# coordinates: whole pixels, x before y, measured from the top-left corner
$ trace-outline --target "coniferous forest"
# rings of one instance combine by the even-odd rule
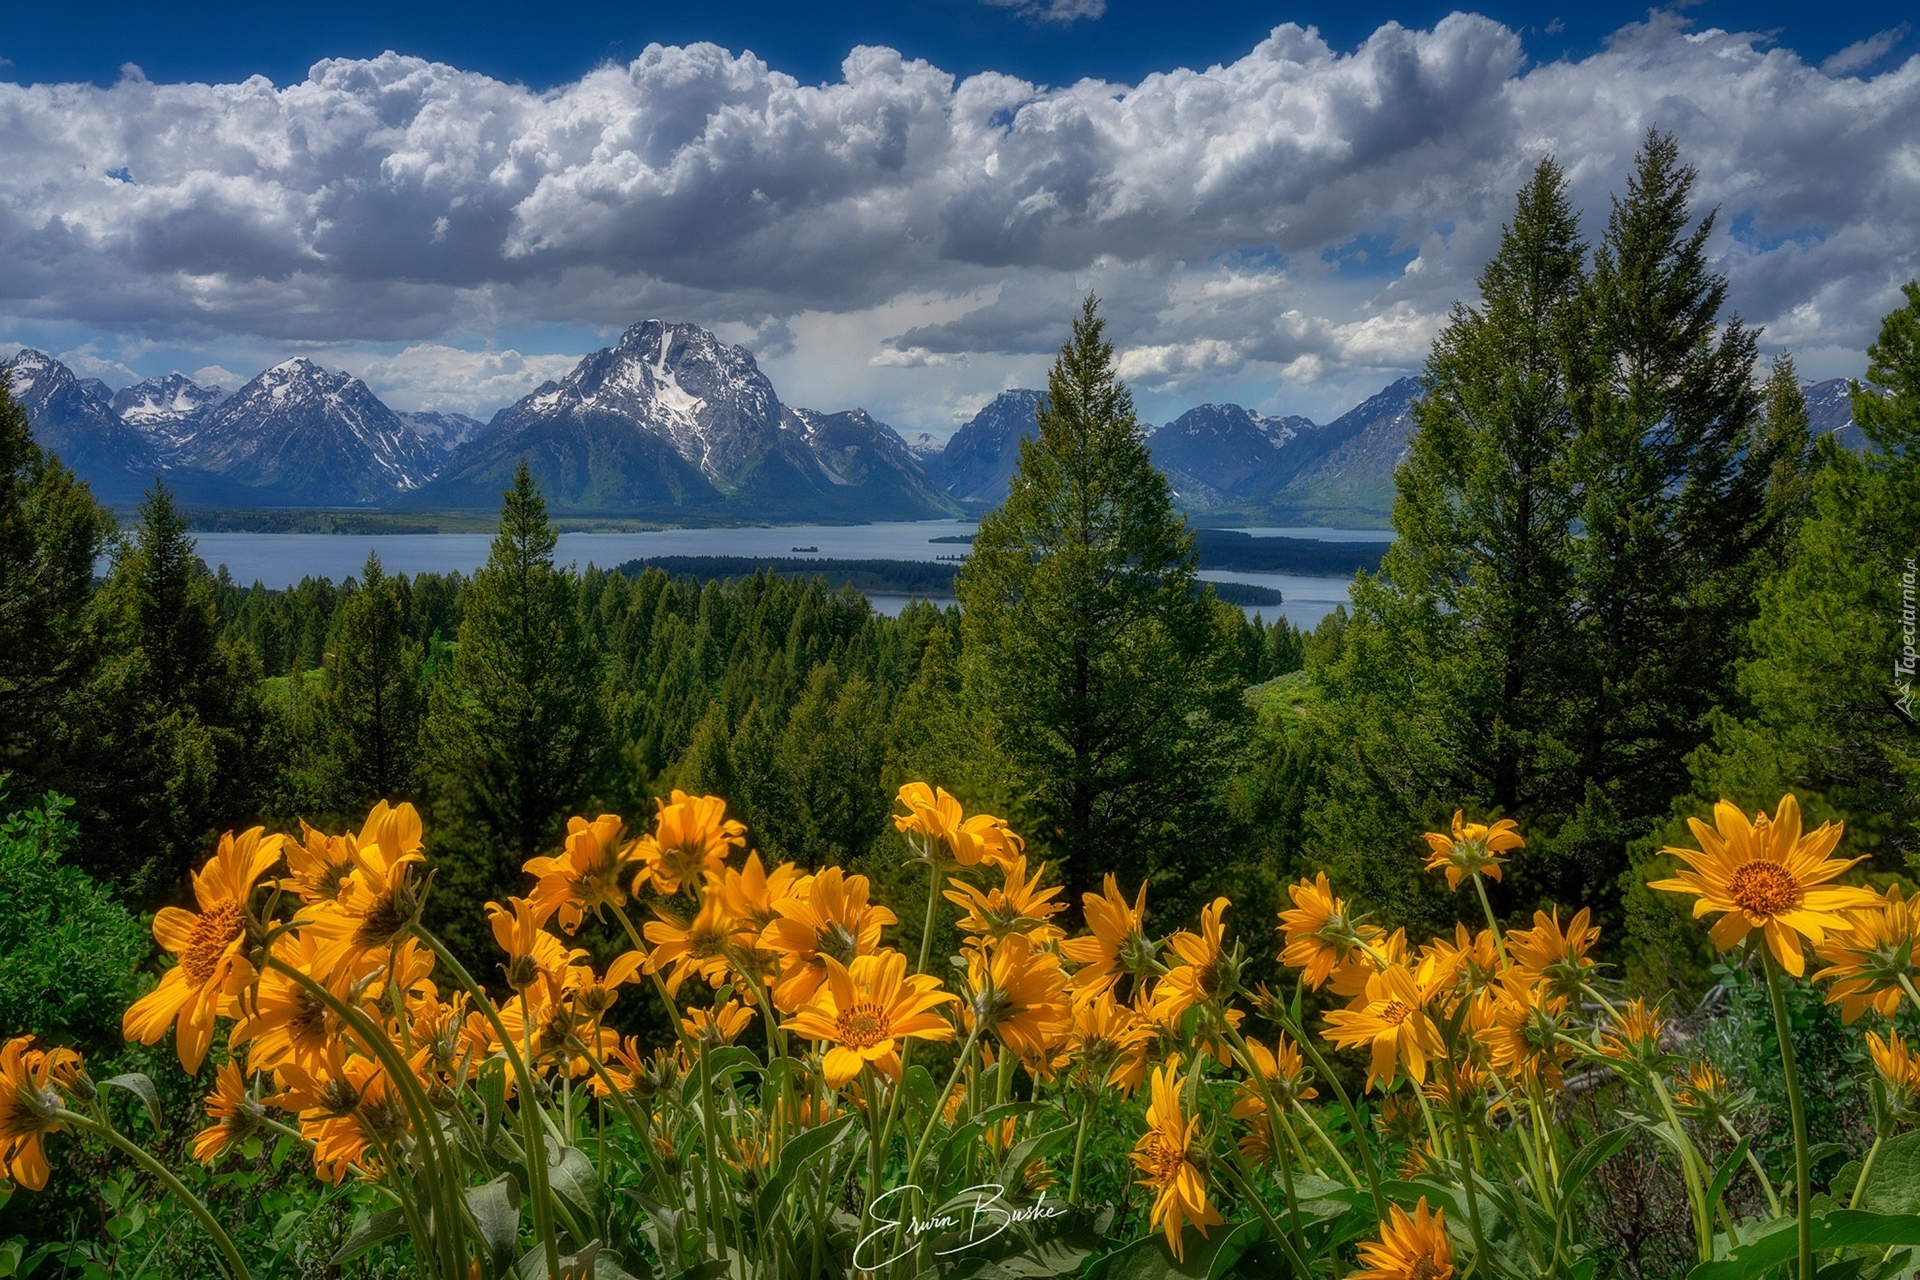
[[[1582,225],[1551,159],[1518,192],[1497,251],[1431,348],[1384,561],[1312,632],[1252,620],[1198,580],[1194,536],[1149,457],[1094,298],[1061,317],[1062,348],[1006,502],[983,520],[948,609],[918,601],[888,618],[855,590],[769,572],[728,580],[555,564],[556,531],[525,465],[505,493],[488,562],[470,576],[360,574],[278,590],[233,582],[198,559],[186,511],[162,486],[122,525],[35,438],[23,411],[0,391],[0,1012],[0,1152],[15,1190],[0,1206],[0,1276],[203,1276],[246,1266],[255,1276],[1403,1275],[1901,1277],[1915,1266],[1920,1072],[1903,1039],[1920,1026],[1907,889],[1920,874],[1920,730],[1909,702],[1920,491],[1920,283],[1861,355],[1852,408],[1864,448],[1813,435],[1792,358],[1763,359],[1706,253],[1714,221],[1673,138],[1651,133],[1603,225]],[[911,1213],[978,1182],[1060,1212],[1023,1221],[1020,1247],[941,1258],[904,1232],[873,1246],[881,1188],[915,1187]],[[173,982],[212,994],[145,1033],[136,1014]],[[849,1032],[857,996],[896,1020],[882,1049]],[[194,947],[226,909],[222,978]],[[373,942],[355,891],[399,914]]]

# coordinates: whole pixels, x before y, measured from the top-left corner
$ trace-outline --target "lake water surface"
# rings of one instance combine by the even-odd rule
[[[689,529],[620,533],[562,533],[555,558],[561,563],[610,568],[637,558],[670,555],[845,559],[933,560],[965,553],[966,546],[931,539],[970,535],[976,527],[973,521],[941,520],[844,526],[830,525]],[[490,534],[328,534],[205,532],[195,534],[200,555],[211,567],[225,566],[235,581],[281,589],[308,577],[344,578],[358,575],[369,553],[377,551],[388,574],[471,572],[488,559]],[[1241,582],[1279,588],[1285,600],[1281,606],[1247,606],[1248,615],[1285,616],[1297,626],[1310,627],[1347,599],[1349,581],[1344,578],[1208,570],[1201,575],[1209,580]],[[1376,531],[1300,527],[1248,529],[1258,535],[1318,538],[1333,541],[1379,540],[1389,535]],[[872,595],[875,609],[893,616],[906,604],[907,596]]]

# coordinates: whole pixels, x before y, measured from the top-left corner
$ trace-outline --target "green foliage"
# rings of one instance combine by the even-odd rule
[[[329,685],[324,716],[325,732],[332,755],[338,760],[342,787],[340,798],[349,809],[366,809],[379,799],[410,794],[415,780],[417,743],[424,709],[422,684],[423,646],[406,633],[401,585],[384,574],[377,553],[369,553],[357,591],[346,597],[328,656]]]
[[[1538,166],[1482,279],[1479,306],[1459,305],[1431,354],[1410,457],[1397,475],[1396,541],[1377,575],[1359,578],[1339,658],[1327,667],[1326,779],[1309,816],[1311,849],[1411,917],[1439,911],[1438,892],[1417,870],[1416,838],[1458,808],[1519,819],[1530,848],[1501,904],[1590,901],[1616,927],[1629,846],[1664,820],[1666,799],[1685,788],[1688,754],[1707,738],[1715,709],[1731,704],[1756,582],[1792,534],[1805,504],[1806,416],[1785,365],[1764,399],[1754,381],[1754,333],[1721,317],[1727,283],[1705,266],[1712,214],[1693,224],[1688,204],[1694,178],[1671,137],[1652,133],[1589,265],[1558,166]]]
[[[1913,449],[1920,436],[1920,285],[1906,285],[1906,305],[1889,315],[1869,355],[1868,379],[1854,394],[1854,413],[1871,445],[1860,455],[1823,442],[1807,502],[1811,510],[1783,563],[1758,589],[1759,613],[1749,632],[1751,655],[1738,671],[1742,701],[1714,716],[1714,739],[1692,761],[1698,797],[1705,803],[1723,795],[1750,807],[1770,806],[1792,788],[1814,818],[1845,818],[1852,852],[1870,854],[1883,871],[1920,870],[1920,732],[1911,703],[1901,701],[1912,684],[1912,632],[1914,531],[1920,528],[1920,462]]]
[[[26,1034],[63,1044],[103,1045],[118,1041],[119,1014],[133,995],[133,971],[150,953],[147,930],[83,871],[65,861],[80,838],[68,798],[49,794],[39,807],[11,812],[0,822],[0,884],[6,884],[11,906],[0,917],[0,1039]]]
[[[12,399],[5,374],[0,374],[0,769],[42,784],[56,781],[76,745],[70,728],[85,717],[84,691],[100,654],[92,618],[94,564],[111,530],[110,520],[80,481],[34,441],[23,409]]]
[[[553,565],[556,536],[529,471],[522,465],[505,500],[500,530],[487,561],[467,590],[452,669],[431,684],[423,745],[431,770],[425,794],[438,848],[445,852],[449,870],[441,883],[441,917],[453,923],[456,938],[475,927],[478,905],[517,880],[520,863],[552,840],[569,814],[588,807],[605,755],[600,660],[583,627],[576,580]],[[389,744],[398,757],[404,743]]]
[[[1166,479],[1152,466],[1127,388],[1117,379],[1094,299],[1088,298],[1051,373],[1035,436],[1025,440],[1006,504],[983,519],[956,588],[961,601],[966,679],[1011,767],[1018,825],[1059,869],[1070,899],[1098,887],[1099,871],[1110,868],[1132,882],[1156,871],[1170,883],[1188,880],[1154,854],[1205,822],[1241,710],[1231,679],[1231,637],[1210,594],[1197,582],[1193,537],[1174,510]]]

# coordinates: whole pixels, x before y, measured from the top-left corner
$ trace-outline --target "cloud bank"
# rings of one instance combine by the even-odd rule
[[[1458,13],[1423,31],[1390,24],[1345,53],[1291,24],[1226,66],[1048,88],[996,73],[960,78],[882,47],[853,49],[837,83],[813,86],[718,46],[660,47],[547,92],[400,55],[319,62],[301,84],[152,84],[132,69],[115,85],[0,85],[0,334],[26,341],[38,326],[200,351],[223,365],[236,344],[328,347],[400,398],[470,411],[510,399],[552,364],[505,348],[541,327],[611,331],[650,314],[701,321],[758,347],[784,392],[826,408],[864,402],[904,423],[935,425],[1004,382],[1031,379],[1058,344],[1074,300],[1090,288],[1105,297],[1125,369],[1148,397],[1308,403],[1417,367],[1453,300],[1468,294],[1527,170],[1547,152],[1566,165],[1591,238],[1648,127],[1672,129],[1700,174],[1699,203],[1722,208],[1713,247],[1739,312],[1814,370],[1852,371],[1900,282],[1920,272],[1920,57],[1874,72],[1892,46],[1851,50],[1821,68],[1752,34],[1689,31],[1671,16],[1628,27],[1584,60],[1532,64],[1516,33],[1488,19]],[[461,400],[461,376],[487,388]]]

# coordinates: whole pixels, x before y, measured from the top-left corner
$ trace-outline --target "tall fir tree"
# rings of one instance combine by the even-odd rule
[[[1222,755],[1243,712],[1231,679],[1233,655],[1212,594],[1197,578],[1193,537],[1174,508],[1166,478],[1152,465],[1127,387],[1118,379],[1095,299],[1089,297],[1051,372],[1035,435],[1024,441],[1005,505],[982,520],[959,581],[967,683],[985,710],[995,744],[1009,762],[1022,828],[1043,857],[1056,861],[1072,902],[1110,869],[1134,881],[1153,872],[1172,888],[1192,892],[1201,873],[1218,867],[1218,855],[1199,834],[1218,797]]]
[[[89,694],[98,715],[87,780],[79,789],[80,817],[89,834],[79,861],[142,897],[175,893],[217,830],[246,825],[256,814],[274,765],[257,750],[265,718],[258,696],[259,664],[247,642],[220,638],[211,575],[198,557],[186,517],[163,484],[157,484],[142,505],[135,534],[119,547],[100,602],[108,652]]]
[[[407,634],[400,582],[386,575],[377,553],[369,553],[358,585],[339,610],[327,656],[329,682],[324,715],[328,744],[339,771],[341,792],[336,805],[349,811],[364,809],[380,798],[396,800],[411,794],[415,783],[418,742],[424,707],[422,684],[423,646]]]
[[[1772,806],[1787,789],[1797,792],[1812,817],[1845,819],[1851,852],[1870,855],[1878,871],[1920,873],[1920,694],[1914,651],[1920,648],[1920,569],[1916,569],[1916,531],[1920,531],[1920,282],[1904,286],[1905,305],[1889,314],[1868,354],[1867,378],[1853,387],[1853,415],[1868,443],[1860,454],[1841,447],[1830,437],[1819,442],[1820,467],[1808,489],[1809,512],[1783,562],[1761,587],[1759,614],[1750,628],[1751,655],[1738,672],[1743,702],[1716,716],[1714,741],[1692,762],[1698,783],[1692,813],[1724,796],[1751,809]]]
[[[553,564],[557,538],[529,468],[523,462],[504,498],[501,522],[486,562],[467,587],[452,667],[431,684],[423,746],[429,765],[427,796],[443,869],[437,914],[460,942],[475,943],[480,903],[519,884],[523,859],[561,842],[567,817],[585,807],[593,796],[604,742],[600,661],[582,626],[575,579]]]
[[[1526,817],[1566,811],[1580,796],[1567,751],[1574,517],[1570,453],[1574,430],[1567,399],[1567,354],[1575,329],[1585,254],[1560,168],[1549,158],[1537,166],[1481,279],[1478,306],[1458,305],[1428,359],[1409,458],[1396,473],[1395,541],[1377,574],[1357,580],[1341,659],[1323,674],[1331,700],[1317,733],[1330,769],[1312,813],[1311,848],[1376,894],[1387,892],[1409,906],[1419,899],[1417,863],[1402,846],[1457,805]]]
[[[0,372],[0,774],[15,775],[14,795],[35,797],[49,786],[73,789],[64,775],[74,745],[88,736],[89,709],[83,696],[100,654],[93,608],[94,565],[111,535],[112,522],[82,482],[34,439],[25,411],[12,397],[5,372]]]
[[[1778,483],[1774,468],[1790,439],[1764,433],[1754,331],[1723,315],[1728,283],[1706,263],[1714,212],[1694,223],[1689,205],[1695,177],[1671,135],[1650,131],[1624,196],[1616,199],[1582,297],[1571,401],[1577,425],[1573,469],[1581,531],[1572,565],[1580,607],[1576,620],[1584,666],[1571,706],[1581,726],[1572,757],[1588,793],[1554,833],[1544,857],[1562,900],[1614,899],[1622,888],[1629,844],[1644,840],[1688,781],[1685,760],[1709,735],[1712,710],[1733,700],[1758,568],[1789,532],[1781,522],[1792,514],[1768,502]]]

